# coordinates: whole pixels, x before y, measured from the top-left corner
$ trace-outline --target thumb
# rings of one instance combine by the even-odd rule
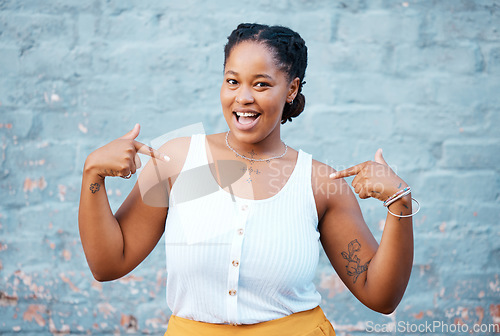
[[[378,163],[383,164],[389,166],[383,157],[382,152],[382,148],[379,148],[375,154],[374,161]]]
[[[122,139],[127,139],[132,140],[136,138],[139,134],[140,130],[140,126],[137,122],[137,124],[135,124],[134,128],[121,137],[119,138]]]

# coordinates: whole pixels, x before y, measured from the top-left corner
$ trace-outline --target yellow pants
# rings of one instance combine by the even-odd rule
[[[208,323],[190,320],[173,315],[170,318],[165,336],[265,336],[335,336],[335,332],[331,324],[326,317],[322,309],[318,305],[316,308],[309,310],[292,314],[285,317],[269,321],[254,324],[240,325],[229,325]]]

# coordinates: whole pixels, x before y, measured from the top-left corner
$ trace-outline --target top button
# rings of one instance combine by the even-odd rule
[[[248,205],[245,204],[241,206],[241,210],[244,211],[246,211],[248,209]]]

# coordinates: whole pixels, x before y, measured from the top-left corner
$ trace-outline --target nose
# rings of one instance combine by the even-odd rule
[[[242,105],[254,103],[254,98],[251,89],[245,87],[241,87],[238,91],[236,96],[235,98],[235,102]]]

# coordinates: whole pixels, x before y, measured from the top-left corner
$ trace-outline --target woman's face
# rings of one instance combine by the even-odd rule
[[[224,79],[221,89],[220,95],[224,117],[232,133],[241,141],[249,143],[257,143],[268,137],[272,133],[276,133],[279,138],[279,128],[284,104],[292,101],[297,93],[298,85],[298,79],[289,82],[286,73],[279,69],[272,54],[264,44],[247,41],[235,45],[227,58],[224,73]]]

